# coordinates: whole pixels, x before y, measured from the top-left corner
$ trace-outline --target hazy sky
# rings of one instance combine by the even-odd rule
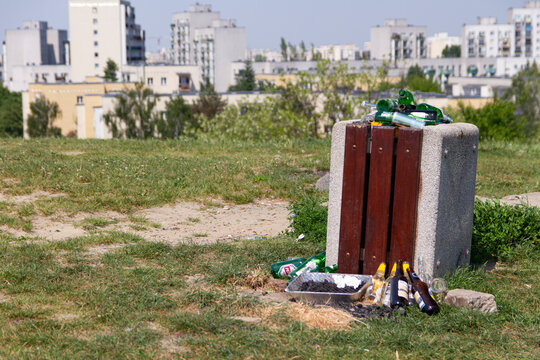
[[[406,18],[409,24],[427,26],[428,36],[438,32],[447,32],[451,35],[460,35],[461,27],[464,23],[475,24],[478,16],[495,16],[499,23],[507,23],[507,10],[511,7],[523,7],[525,0],[329,0],[199,0],[200,3],[212,4],[214,10],[221,12],[222,17],[236,19],[238,25],[246,28],[247,48],[269,48],[277,50],[282,36],[289,42],[298,43],[303,39],[307,45],[344,44],[353,43],[362,48],[365,41],[369,41],[369,28],[383,23],[386,18]],[[5,30],[18,28],[24,20],[41,20],[48,21],[50,27],[68,30],[68,0],[0,0],[0,42],[4,40]],[[136,9],[137,21],[146,30],[148,50],[156,50],[160,38],[160,47],[169,47],[171,13],[186,11],[194,1],[170,0],[130,0]]]

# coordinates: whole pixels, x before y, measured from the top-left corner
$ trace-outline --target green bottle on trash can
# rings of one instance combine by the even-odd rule
[[[378,112],[386,111],[388,112],[395,111],[399,108],[398,104],[395,100],[391,99],[381,99],[377,102],[376,107]]]
[[[413,116],[398,112],[376,112],[375,120],[384,124],[388,124],[401,125],[410,127],[415,128],[421,128],[425,126],[426,122],[422,119]]]
[[[410,106],[416,106],[416,102],[415,102],[413,94],[410,91],[401,89],[398,94],[398,103],[399,105]]]
[[[305,258],[296,258],[288,260],[272,264],[271,267],[271,273],[274,278],[281,279],[286,279],[290,278],[290,274],[299,268],[306,260]]]
[[[326,257],[326,253],[325,251],[319,254],[314,255],[304,262],[300,267],[290,274],[290,278],[294,278],[304,273],[309,272],[321,272],[325,265]]]

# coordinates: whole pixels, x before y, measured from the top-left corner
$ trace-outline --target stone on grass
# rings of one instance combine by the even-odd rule
[[[453,289],[448,292],[444,300],[447,305],[462,308],[470,308],[485,313],[498,313],[494,295],[465,289]]]
[[[315,185],[317,189],[323,191],[327,191],[329,190],[330,182],[330,174],[329,172],[317,180],[316,185]]]

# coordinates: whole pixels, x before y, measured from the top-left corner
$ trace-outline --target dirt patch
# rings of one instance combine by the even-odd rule
[[[33,230],[29,233],[19,230],[9,229],[14,236],[35,236],[51,241],[60,241],[75,237],[85,236],[98,231],[121,231],[136,234],[150,241],[163,242],[173,245],[186,242],[200,244],[208,244],[226,240],[256,238],[276,236],[287,229],[289,225],[287,203],[278,201],[258,201],[250,204],[238,205],[227,204],[214,207],[207,207],[202,203],[184,202],[142,210],[133,214],[131,218],[123,214],[108,211],[100,213],[88,214],[78,214],[73,217],[58,215],[54,217],[43,217],[37,216],[32,219]],[[108,225],[92,229],[85,229],[82,224],[86,218],[99,218],[116,221]],[[26,201],[37,198],[37,194],[31,194]],[[144,219],[143,224],[132,219]]]
[[[56,314],[55,317],[56,320],[64,322],[74,320],[78,318],[78,315],[66,313],[67,314]]]
[[[63,155],[70,156],[76,156],[84,154],[84,152],[76,151],[70,151],[68,152],[64,152],[60,153]]]
[[[91,256],[100,256],[105,254],[108,252],[127,246],[126,244],[112,244],[108,245],[103,245],[92,247],[87,249],[86,254],[90,255]]]
[[[6,303],[11,301],[11,296],[0,293],[0,303]]]
[[[60,197],[66,197],[68,194],[58,193],[51,193],[44,191],[36,191],[30,194],[14,196],[9,195],[0,193],[0,201],[15,203],[17,204],[31,202],[38,200],[43,200]]]

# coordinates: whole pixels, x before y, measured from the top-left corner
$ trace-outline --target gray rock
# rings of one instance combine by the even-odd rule
[[[517,195],[510,195],[504,197],[499,200],[480,196],[476,196],[476,200],[477,199],[483,202],[489,201],[498,202],[502,204],[511,205],[511,206],[524,204],[522,205],[540,207],[540,192],[536,192],[534,193],[529,193]]]
[[[317,181],[315,186],[316,186],[317,189],[323,191],[327,191],[329,190],[330,182],[330,173],[328,172]]]
[[[540,207],[540,192],[536,192],[534,193],[530,193],[518,195],[512,195],[501,198],[501,203],[509,205],[515,205],[524,204],[529,206],[533,206]]]
[[[456,307],[461,308],[468,308],[480,311],[484,313],[498,313],[494,295],[470,290],[464,289],[453,289],[448,292],[444,300],[447,305]]]

